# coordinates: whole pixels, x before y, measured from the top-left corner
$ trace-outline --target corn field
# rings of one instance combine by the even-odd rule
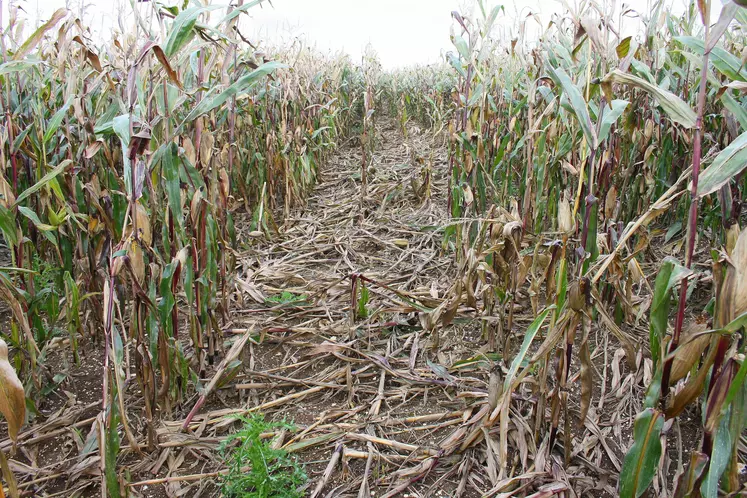
[[[25,28],[23,3],[3,6],[0,72],[0,301],[0,496],[178,497],[182,496],[277,497],[701,497],[747,495],[747,345],[747,230],[742,208],[747,177],[747,11],[742,0],[725,2],[717,12],[711,0],[690,1],[680,15],[667,0],[652,1],[636,35],[622,35],[623,18],[633,14],[618,3],[581,0],[548,19],[532,11],[513,19],[505,8],[479,0],[472,11],[452,11],[451,48],[436,65],[384,70],[373,46],[360,59],[321,53],[298,40],[280,47],[247,38],[243,25],[255,9],[272,8],[262,0],[237,0],[228,5],[195,0],[172,6],[150,1],[133,3],[131,25],[97,40],[76,14],[62,8],[33,30]]]

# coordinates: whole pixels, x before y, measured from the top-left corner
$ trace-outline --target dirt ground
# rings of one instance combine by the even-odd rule
[[[323,169],[319,183],[304,208],[286,221],[283,232],[270,240],[250,236],[240,216],[236,223],[241,242],[230,321],[224,328],[226,346],[249,334],[235,377],[220,385],[184,432],[179,430],[197,396],[187,398],[157,423],[158,449],[131,448],[123,437],[120,468],[127,469],[128,493],[136,497],[219,496],[216,478],[223,464],[217,445],[236,427],[235,415],[258,412],[273,420],[291,420],[297,429],[270,436],[302,462],[309,477],[308,496],[411,496],[415,497],[566,496],[615,496],[618,472],[631,436],[631,427],[651,375],[647,353],[638,349],[633,358],[600,321],[590,324],[589,345],[595,388],[584,426],[578,427],[580,408],[579,365],[573,362],[567,390],[568,407],[553,448],[549,450],[551,403],[540,394],[536,371],[531,371],[510,397],[505,424],[491,415],[490,378],[499,387],[534,315],[527,285],[517,291],[506,360],[490,352],[482,331],[497,318],[461,302],[448,326],[435,326],[440,341],[437,348],[428,315],[448,300],[465,267],[454,258],[453,247],[443,249],[444,227],[452,222],[447,212],[447,139],[411,126],[405,139],[397,123],[384,115],[377,124],[378,137],[365,196],[361,196],[360,147],[355,139],[344,143]],[[43,403],[32,427],[26,427],[11,465],[25,496],[100,496],[98,454],[87,445],[101,401],[101,348],[89,344],[82,363]],[[698,445],[697,414],[691,413],[667,429],[671,459],[666,458],[660,478],[670,486],[680,464],[676,456]],[[363,282],[370,295],[364,316],[354,317],[350,282]],[[143,406],[133,401],[127,417],[139,441],[145,442]],[[622,327],[635,344],[647,336],[647,323]],[[637,306],[645,306],[648,290],[635,288]],[[548,365],[549,388],[554,389],[554,366]],[[139,398],[135,381],[127,388],[134,401]],[[541,334],[529,350],[531,357],[541,342]],[[337,463],[324,473],[333,457]]]

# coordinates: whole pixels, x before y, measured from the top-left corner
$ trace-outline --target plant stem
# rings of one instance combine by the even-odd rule
[[[697,230],[699,200],[697,193],[702,151],[702,127],[706,96],[707,76],[710,51],[705,51],[703,58],[703,66],[701,72],[701,78],[697,102],[696,121],[693,144],[692,175],[691,202],[689,211],[687,231],[687,243],[685,261],[685,266],[691,269]],[[664,363],[662,378],[662,403],[665,403],[668,395],[672,361],[671,353],[676,349],[679,344],[684,318],[688,286],[688,278],[683,278],[681,284],[680,293],[674,331],[668,350],[669,359]],[[705,43],[708,44],[709,25],[705,22]]]

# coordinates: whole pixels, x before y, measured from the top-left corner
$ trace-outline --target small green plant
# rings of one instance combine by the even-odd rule
[[[359,295],[357,305],[357,317],[361,319],[367,318],[369,315],[369,311],[367,307],[369,300],[369,291],[364,282],[359,280],[360,289],[359,290]]]
[[[283,291],[281,294],[272,296],[265,299],[268,304],[301,304],[307,302],[307,296],[303,294],[297,294],[287,291]]]
[[[32,292],[28,295],[28,299],[30,323],[35,332],[36,340],[42,347],[55,335],[59,335],[64,331],[56,326],[61,312],[60,302],[64,293],[63,270],[48,261],[35,256],[32,263],[33,275],[33,281]],[[44,319],[45,315],[47,319],[46,324]]]
[[[239,417],[244,427],[224,442],[220,448],[230,472],[222,478],[221,487],[222,495],[229,498],[301,498],[304,493],[299,489],[308,479],[302,467],[282,449],[273,449],[269,442],[261,439],[261,434],[280,428],[292,428],[291,424],[268,422],[260,415],[253,415],[249,417]]]

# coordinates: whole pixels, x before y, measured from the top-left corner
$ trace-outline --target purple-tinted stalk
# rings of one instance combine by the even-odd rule
[[[687,231],[687,244],[685,260],[685,266],[691,269],[697,230],[697,225],[699,201],[697,192],[701,163],[702,150],[701,146],[702,138],[702,126],[706,97],[707,75],[710,51],[705,51],[703,58],[703,64],[697,103],[697,113],[693,144],[691,203],[689,211]],[[662,375],[662,403],[666,402],[669,390],[670,377],[673,359],[671,355],[679,344],[681,332],[683,327],[688,286],[688,279],[684,278],[681,283],[679,300],[673,336],[668,348],[668,358],[665,362]],[[705,40],[708,44],[709,23],[705,21]]]

